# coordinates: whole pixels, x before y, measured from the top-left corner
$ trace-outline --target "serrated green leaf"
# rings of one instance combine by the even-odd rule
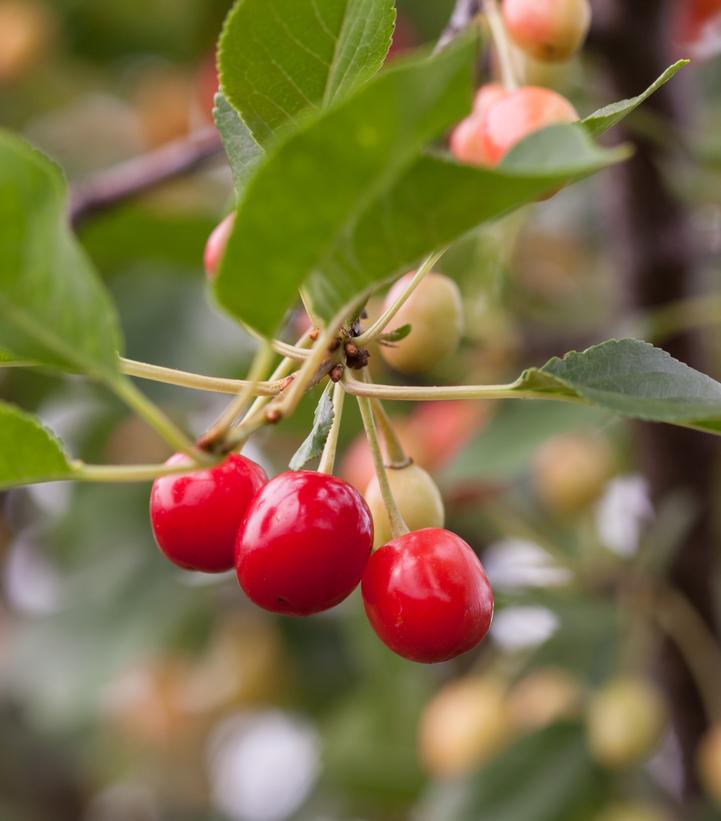
[[[321,455],[331,430],[335,416],[333,403],[331,397],[332,383],[330,383],[323,392],[315,411],[312,430],[293,456],[289,464],[290,470],[299,470],[312,459]]]
[[[379,338],[380,341],[390,343],[394,343],[404,340],[412,331],[412,326],[408,323],[389,332],[382,334]]]
[[[0,402],[0,489],[30,483],[71,478],[74,472],[59,440],[41,425],[38,419],[8,404]]]
[[[475,42],[467,40],[430,59],[406,63],[381,74],[352,96],[310,121],[275,148],[250,181],[239,204],[235,223],[214,288],[218,300],[229,312],[265,336],[273,335],[307,275],[318,267],[333,246],[393,178],[406,170],[428,141],[463,116],[471,101],[471,71],[475,53]],[[338,309],[359,295],[362,285],[344,290],[351,297],[337,304]]]
[[[614,103],[600,109],[584,119],[583,124],[593,136],[599,136],[619,123],[634,111],[644,102],[670,80],[676,73],[689,64],[690,60],[679,60],[668,68],[649,88],[636,97]]]
[[[214,121],[220,134],[233,176],[236,195],[240,195],[248,179],[263,158],[264,152],[255,140],[249,129],[236,111],[221,92],[215,95],[213,113]]]
[[[65,185],[57,166],[20,139],[0,130],[0,346],[16,356],[55,368],[85,373],[95,378],[110,380],[117,375],[118,352],[121,345],[118,322],[111,302],[95,274],[89,261],[67,226]]]
[[[435,155],[422,155],[409,167],[393,178],[357,213],[352,213],[336,234],[335,243],[311,275],[306,287],[314,313],[328,320],[355,294],[409,269],[423,257],[453,241],[480,224],[493,220],[534,200],[551,190],[600,170],[628,157],[626,149],[607,150],[599,148],[580,127],[572,125],[553,127],[534,134],[513,150],[500,168],[490,169],[460,165],[449,158]]]
[[[391,0],[239,0],[228,16],[219,44],[219,63],[222,90],[261,146],[279,129],[298,120],[299,115],[326,105],[373,76],[382,65],[390,44],[396,11]]]
[[[714,433],[721,434],[721,384],[673,358],[666,352],[640,340],[626,339],[605,342],[580,353],[572,352],[561,359],[554,358],[541,368],[526,371],[515,387],[522,392],[532,391],[537,396],[551,395],[572,400],[579,400],[610,410],[615,413],[647,421],[664,422]]]

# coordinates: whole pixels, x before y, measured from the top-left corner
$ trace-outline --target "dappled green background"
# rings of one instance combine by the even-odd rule
[[[168,566],[154,546],[147,518],[148,486],[43,486],[6,493],[0,509],[0,818],[14,821],[216,819],[226,821],[400,820],[593,821],[612,803],[641,800],[658,808],[652,818],[679,817],[677,748],[669,732],[651,763],[610,772],[592,760],[585,741],[582,704],[594,689],[621,672],[652,676],[660,637],[625,582],[659,574],[676,553],[695,515],[695,499],[674,496],[651,503],[636,461],[634,428],[603,412],[558,404],[456,404],[392,407],[412,456],[434,473],[443,489],[450,525],[482,554],[497,591],[498,609],[493,635],[478,651],[449,664],[426,669],[398,659],[380,645],[362,617],[357,595],[330,614],[302,621],[270,617],[246,603],[233,578],[198,578]],[[111,4],[88,0],[14,1],[27,43],[16,65],[0,69],[0,125],[20,132],[62,164],[72,182],[208,124],[214,84],[213,44],[229,4],[220,0],[148,0]],[[627,293],[617,274],[604,200],[612,180],[603,175],[458,242],[440,264],[464,289],[467,329],[462,351],[427,378],[429,382],[497,383],[515,378],[522,368],[614,336],[638,335],[656,342],[688,321],[702,324],[714,378],[721,377],[719,338],[713,309],[642,317],[625,310]],[[129,357],[225,377],[244,375],[253,346],[247,335],[214,308],[206,292],[201,256],[206,237],[233,202],[230,173],[220,160],[201,172],[85,222],[79,235],[118,305]],[[565,670],[581,692],[581,706],[537,732],[508,723],[465,775],[448,777],[442,739],[431,733],[419,747],[419,719],[450,682],[471,675],[494,681],[505,694],[532,670]],[[164,445],[106,392],[74,378],[16,369],[0,372],[0,396],[40,415],[78,457],[97,463],[156,462],[168,455]],[[721,230],[714,132],[720,116],[718,65],[710,62],[691,68],[683,80],[700,113],[668,173],[691,217],[704,293],[716,293]],[[316,393],[293,419],[253,440],[248,451],[272,472],[282,470],[308,429]],[[590,59],[544,75],[586,114],[608,101],[598,66]],[[204,429],[223,406],[222,398],[145,384],[148,394],[195,433]],[[450,2],[411,0],[400,3],[402,46],[433,40],[449,17]],[[369,475],[355,408],[348,402],[340,471],[362,487]],[[466,701],[451,699],[444,727],[472,725],[486,695]],[[634,127],[665,140],[664,126],[639,114]],[[596,484],[588,498],[568,500],[586,472]],[[559,480],[549,474],[548,440],[558,448],[550,463],[572,466]],[[398,382],[374,356],[373,377]],[[699,798],[696,817],[714,819],[716,813]]]

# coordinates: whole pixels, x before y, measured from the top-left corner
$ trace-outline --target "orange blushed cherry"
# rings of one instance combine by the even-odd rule
[[[150,500],[151,523],[158,546],[171,561],[185,569],[207,572],[222,572],[233,568],[236,535],[246,510],[254,496],[267,481],[267,476],[259,465],[239,454],[232,454],[221,464],[212,468],[158,478],[153,484]],[[181,454],[176,454],[169,459],[167,465],[181,464],[188,459]]]
[[[204,254],[204,265],[208,279],[213,279],[217,275],[234,223],[235,213],[231,213],[216,227],[210,235],[206,244]]]
[[[503,0],[502,12],[506,28],[513,41],[530,56],[541,61],[555,62],[567,60],[581,47],[589,31],[592,13],[589,0]]]
[[[394,652],[413,661],[431,663],[449,660],[472,649],[486,636],[492,620],[494,603],[492,589],[479,559],[467,543],[458,536],[444,529],[425,529],[401,535],[372,554],[363,576],[362,591],[366,614],[377,635]]]
[[[556,92],[542,87],[526,86],[492,98],[488,104],[479,111],[475,111],[458,126],[451,139],[451,150],[455,157],[462,162],[495,167],[515,145],[534,132],[555,124],[574,122],[578,120],[577,112],[568,100]]]

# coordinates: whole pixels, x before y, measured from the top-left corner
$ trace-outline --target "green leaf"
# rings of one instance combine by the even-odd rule
[[[295,123],[303,112],[321,108],[373,76],[382,65],[390,44],[395,18],[395,7],[391,0],[239,0],[228,16],[219,44],[219,66],[223,92],[248,126],[258,143],[263,144],[281,127]]]
[[[527,370],[515,386],[519,391],[530,391],[540,398],[544,395],[583,401],[623,415],[648,421],[665,422],[717,434],[721,433],[721,384],[673,358],[666,352],[640,340],[626,339],[604,342],[581,353],[571,352],[562,359],[554,358],[541,368]]]
[[[475,54],[475,42],[469,39],[429,59],[404,64],[381,74],[352,96],[310,121],[275,148],[250,181],[239,204],[235,224],[214,287],[218,300],[230,313],[265,336],[273,335],[307,275],[319,266],[337,240],[390,183],[412,163],[427,142],[465,114],[471,102],[471,69]],[[344,288],[350,298],[335,306],[339,308],[356,298],[366,283]]]
[[[537,450],[548,438],[563,433],[584,428],[599,428],[609,421],[610,413],[600,409],[570,404],[508,401],[492,419],[462,451],[448,468],[444,477],[451,482],[470,480],[479,481],[504,482],[513,480],[527,470]]]
[[[407,337],[412,332],[412,325],[406,324],[389,332],[381,334],[379,338],[380,342],[393,343],[401,341]]]
[[[328,320],[354,295],[411,268],[423,257],[455,240],[482,223],[493,220],[532,201],[570,181],[580,179],[628,157],[626,149],[605,150],[598,147],[583,129],[573,125],[563,125],[537,132],[514,149],[501,167],[495,170],[461,165],[444,156],[422,155],[408,168],[387,182],[360,212],[352,213],[337,233],[334,246],[316,266],[316,271],[310,277],[307,288],[314,312]]]
[[[446,794],[450,799],[445,806],[428,807],[424,817],[443,818],[447,821],[478,821],[485,818],[494,821],[580,821],[595,817],[604,798],[605,778],[590,758],[582,728],[575,725],[559,724],[520,739],[507,748],[466,781],[448,787]]]
[[[602,108],[584,119],[583,124],[593,136],[599,136],[619,123],[639,107],[646,100],[670,80],[676,73],[689,64],[690,60],[680,60],[668,68],[646,91],[636,97],[614,103]]]
[[[71,478],[74,472],[60,442],[47,430],[43,427],[38,419],[10,405],[0,402],[0,489],[23,484]]]
[[[221,137],[233,176],[236,195],[240,195],[248,179],[262,159],[264,154],[263,150],[254,139],[250,131],[237,112],[231,105],[222,93],[217,93],[215,97],[213,113],[214,120]]]
[[[289,464],[291,470],[299,470],[312,459],[321,455],[331,430],[335,416],[333,403],[331,397],[332,383],[330,383],[323,392],[315,411],[312,429],[308,436],[295,453]]]
[[[113,379],[117,373],[118,352],[121,345],[118,323],[111,301],[96,276],[89,261],[67,226],[65,184],[56,166],[17,137],[0,130],[0,346],[18,357],[56,368],[84,373],[99,379]]]

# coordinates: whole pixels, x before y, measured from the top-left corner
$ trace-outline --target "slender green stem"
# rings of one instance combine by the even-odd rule
[[[333,401],[334,414],[333,423],[324,447],[318,467],[318,472],[326,474],[332,474],[334,467],[337,448],[342,419],[345,396],[345,392],[341,383],[334,384],[332,403]]]
[[[369,344],[382,334],[396,315],[420,284],[424,278],[443,255],[446,249],[430,255],[420,266],[404,291],[363,334],[354,341],[360,348]]]
[[[4,361],[0,360],[0,369],[28,368],[36,367],[36,363],[30,361],[16,360],[8,361]]]
[[[277,340],[272,340],[271,345],[272,349],[283,356],[292,359],[290,360],[302,361],[309,357],[310,352],[293,345]]]
[[[360,301],[360,299],[350,305],[345,307],[337,314],[320,335],[311,350],[311,355],[306,359],[289,389],[280,397],[273,402],[273,406],[280,418],[287,417],[293,413],[305,393],[318,379],[327,360],[329,365],[334,361],[339,361],[340,353],[332,354],[329,347],[337,337],[339,332],[339,328]]]
[[[644,337],[653,341],[659,341],[681,332],[710,325],[717,325],[721,323],[721,294],[709,294],[698,297],[693,297],[672,303],[650,313],[645,319],[641,320],[641,324],[645,329]]]
[[[718,683],[721,679],[721,648],[699,613],[682,593],[669,585],[662,583],[655,598],[652,614],[659,626],[672,640],[685,660],[695,680],[710,722],[716,723],[721,722],[721,697],[718,690]]]
[[[385,445],[386,453],[388,461],[388,467],[395,469],[399,469],[408,466],[412,461],[405,452],[392,423],[390,417],[383,406],[380,400],[374,398],[372,401],[372,407],[377,424],[381,431]]]
[[[79,481],[98,483],[123,483],[152,481],[159,477],[190,472],[198,469],[198,464],[190,460],[185,464],[177,464],[170,466],[165,464],[145,465],[88,465],[78,460],[72,463],[74,474],[72,478]]]
[[[257,351],[250,369],[248,381],[242,388],[234,400],[230,402],[226,409],[216,422],[202,438],[203,442],[209,444],[218,442],[225,438],[236,420],[247,408],[255,394],[255,387],[269,369],[274,355],[272,345],[264,340]]]
[[[126,375],[151,381],[208,392],[235,395],[252,384],[247,380],[212,377],[178,370],[132,360],[121,358],[121,368]],[[255,395],[272,397],[281,392],[283,382],[279,381],[259,381],[253,388]]]
[[[375,470],[379,485],[380,492],[389,517],[393,539],[410,532],[395,501],[392,491],[383,459],[370,400],[364,397],[357,397],[360,412],[373,459]]]
[[[130,407],[154,429],[173,449],[186,454],[197,464],[207,463],[213,459],[208,454],[197,448],[190,438],[156,405],[137,389],[133,383],[123,378],[119,378],[107,383],[114,393]]]
[[[507,90],[514,90],[518,87],[509,38],[500,12],[497,0],[484,0],[484,9],[499,60],[503,84]]]
[[[345,386],[348,393],[355,396],[395,401],[423,401],[473,399],[526,399],[569,402],[579,404],[589,404],[581,398],[565,395],[540,392],[521,388],[522,380],[504,385],[438,386],[405,386],[383,385],[359,381],[346,374]]]

